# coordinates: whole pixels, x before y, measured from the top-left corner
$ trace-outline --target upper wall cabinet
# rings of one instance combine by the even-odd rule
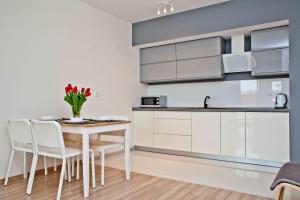
[[[284,27],[273,28],[264,30],[254,31],[251,34],[251,47],[252,51],[257,51],[271,49],[280,48],[284,48],[289,47],[289,33],[288,26],[284,26]]]
[[[255,61],[254,67],[252,69],[252,75],[255,76],[279,75],[281,75],[289,74],[289,48],[286,48],[282,49],[277,49],[258,51],[252,52],[253,57]]]
[[[254,61],[254,66],[252,69],[252,76],[268,76],[281,75],[285,75],[289,74],[289,33],[288,26],[283,26],[285,27],[281,27],[256,31],[251,32],[251,41],[252,53]]]
[[[223,78],[223,74],[221,54],[222,54],[224,45],[223,46],[224,40],[220,37],[214,37],[216,38],[211,38],[191,41],[174,44],[160,46],[142,49],[140,51],[140,61],[141,65],[140,78],[141,82],[152,83],[188,80],[216,79]]]
[[[201,58],[191,59],[181,60],[177,61],[177,79],[207,79],[218,78],[222,78],[223,72],[222,67],[221,69],[222,63],[222,61],[221,56],[215,56],[213,57]]]
[[[176,44],[177,66],[177,79],[180,80],[199,79],[197,80],[204,79],[214,79],[223,78],[222,62],[221,55],[222,54],[224,45],[223,46],[224,41],[221,37],[211,38],[191,41],[187,42],[184,42]]]
[[[223,40],[219,37],[214,37],[216,38],[212,38],[197,40],[179,43],[176,44],[176,50],[177,60],[179,60],[197,58],[207,57],[220,55],[222,54],[224,45],[223,44]]]
[[[171,44],[169,45],[165,45],[156,47],[152,47],[143,49],[140,50],[140,63],[143,64],[156,63],[161,62],[165,62],[172,61],[176,60],[175,45],[176,44]]]
[[[148,64],[141,65],[140,78],[142,82],[149,83],[155,82],[168,81],[175,80],[176,78],[176,61],[172,61],[170,62],[162,62],[158,63]]]

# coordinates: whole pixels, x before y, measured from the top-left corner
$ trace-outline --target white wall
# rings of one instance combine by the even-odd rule
[[[0,0],[0,87],[1,93],[0,108],[0,144],[1,148],[0,177],[4,176],[10,152],[10,145],[6,128],[6,119],[11,118],[34,118],[44,115],[50,115],[60,117],[70,114],[70,108],[64,100],[64,86],[69,82],[80,86],[91,87],[93,92],[98,91],[99,97],[91,97],[83,107],[83,114],[94,114],[98,115],[109,114],[118,114],[131,116],[131,107],[139,105],[139,98],[145,89],[138,81],[139,73],[138,50],[131,47],[131,24],[95,8],[79,0]],[[17,161],[13,166],[12,175],[21,173],[21,158],[18,154]]]
[[[289,96],[289,78],[280,78],[278,79],[267,79],[253,80],[231,81],[211,82],[180,84],[158,85],[150,85],[147,89],[147,95],[167,95],[168,99],[168,106],[198,107],[203,107],[203,101],[206,95],[211,96],[209,103],[210,106],[219,107],[274,107],[275,98],[278,93],[283,92]]]

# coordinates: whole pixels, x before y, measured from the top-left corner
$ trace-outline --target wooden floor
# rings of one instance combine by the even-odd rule
[[[157,200],[162,200],[166,199],[173,200],[189,200],[193,199],[206,200],[269,200],[271,199],[235,192],[209,187],[177,181],[150,176],[136,173],[132,173],[131,180],[129,181],[125,181],[124,172],[116,169],[106,168],[106,182],[104,187],[101,187],[99,177],[100,174],[99,167],[97,167],[97,187],[94,189],[90,189],[90,199],[105,200]],[[52,169],[47,177],[43,173],[39,172],[35,178],[32,194],[31,196],[26,195],[25,193],[27,181],[20,176],[9,179],[8,186],[3,186],[3,182],[1,182],[0,189],[0,199],[13,200],[44,200],[55,199],[60,172],[54,173]],[[83,199],[82,180],[77,181],[73,178],[71,183],[65,182],[63,187],[62,198],[64,200],[68,200]]]

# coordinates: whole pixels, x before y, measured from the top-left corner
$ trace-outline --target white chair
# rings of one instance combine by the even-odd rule
[[[81,149],[82,147],[81,137],[80,136],[68,133],[63,133],[65,145],[66,147],[75,148]],[[92,187],[94,188],[96,187],[95,174],[95,158],[94,153],[90,148],[90,154],[92,170]],[[72,167],[71,172],[72,170],[71,174],[68,174],[68,179],[70,183],[71,181],[71,177],[74,176],[75,172],[75,157],[72,157],[71,166]],[[77,164],[76,175],[76,179],[79,180],[80,162],[80,156],[78,155],[76,156]],[[68,162],[68,168],[70,167],[69,164],[71,162]]]
[[[92,169],[92,184],[94,189],[95,187],[95,153],[98,152],[101,154],[100,162],[101,168],[101,185],[104,186],[105,168],[105,153],[111,149],[112,149],[123,146],[123,143],[114,142],[98,140],[101,138],[97,135],[94,135],[98,137],[95,139],[90,139],[90,150],[91,156],[90,154]],[[80,138],[76,138],[76,136],[70,138],[70,134],[66,133],[63,135],[66,136],[65,139],[66,145],[72,147],[81,148],[82,144],[82,142]],[[77,156],[77,178],[79,175],[79,161],[78,163],[79,158]],[[72,162],[72,169],[74,169],[74,162]]]
[[[31,195],[33,183],[38,159],[38,155],[60,159],[62,159],[62,165],[60,178],[57,195],[57,199],[61,199],[61,193],[65,175],[66,171],[66,164],[71,160],[67,159],[81,154],[81,150],[74,148],[69,148],[65,147],[61,128],[58,122],[52,121],[32,121],[32,127],[33,139],[36,151],[35,155],[34,153],[28,184],[26,193]],[[70,167],[68,168],[69,175],[70,173]]]
[[[23,152],[23,176],[25,180],[27,177],[27,162],[26,155],[27,153],[31,153],[33,154],[35,150],[34,147],[33,139],[31,131],[31,125],[29,120],[25,119],[18,119],[14,120],[8,120],[8,126],[9,136],[11,141],[12,149],[8,166],[5,179],[4,185],[8,185],[8,178],[9,178],[15,151]]]
[[[104,133],[99,133],[97,139],[90,139],[90,151],[92,156],[96,155],[95,154],[95,152],[99,152],[101,155],[100,163],[101,167],[101,181],[100,183],[103,187],[104,185],[105,173],[105,155],[110,149],[114,149],[123,147],[124,143],[117,142],[105,141],[101,140],[101,135],[107,135]],[[127,116],[118,116],[114,115],[116,116],[106,116],[113,119],[114,120],[122,120],[127,121],[129,120]],[[93,156],[92,158],[92,161],[94,160]],[[92,162],[92,167],[94,166]],[[94,175],[93,178],[94,179],[95,179]],[[96,120],[96,117],[92,117],[95,118]]]
[[[92,152],[92,156],[96,153],[94,152],[99,152],[101,155],[100,163],[101,167],[101,186],[104,186],[104,180],[105,174],[104,176],[105,166],[105,154],[109,149],[113,149],[124,145],[121,143],[111,142],[107,141],[95,140],[90,140],[90,151]],[[93,157],[92,160],[94,159]]]
[[[33,143],[31,127],[31,122],[27,119],[16,119],[14,120],[8,120],[8,127],[9,135],[12,147],[12,150],[6,175],[4,185],[8,185],[8,178],[9,178],[15,151],[19,151],[23,152],[23,176],[25,180],[27,177],[28,172],[27,167],[27,153],[33,153],[35,151]],[[46,158],[44,155],[44,163],[45,175],[49,174],[48,173],[47,168]]]
[[[95,188],[95,157],[94,159],[95,152],[99,152],[101,155],[100,161],[101,169],[101,180],[100,184],[104,187],[105,171],[105,155],[108,150],[113,149],[120,147],[123,147],[124,143],[117,142],[105,141],[101,140],[101,133],[99,134],[98,134],[96,139],[90,139],[90,149],[91,157],[92,163],[91,161],[92,167],[92,180],[93,188]],[[63,135],[68,137],[65,138],[65,139],[69,145],[81,148],[82,144],[81,142],[81,138],[76,138],[76,136],[71,136],[67,134]],[[126,116],[114,116],[115,120],[123,120],[128,121],[128,117]],[[79,167],[78,156],[77,159],[77,175],[79,172]],[[73,160],[72,163],[72,173],[73,175],[74,164]],[[97,118],[94,116],[90,116],[90,118]],[[104,136],[105,134],[102,133]]]
[[[105,156],[106,152],[110,150],[110,149],[114,149],[119,147],[123,147],[124,144],[119,142],[117,142],[105,141],[101,140],[101,135],[105,135],[105,133],[99,134],[97,139],[90,139],[90,150],[94,156],[95,152],[99,152],[101,155],[100,163],[101,167],[101,185],[104,186],[105,172]],[[128,117],[126,116],[110,116],[115,120],[121,120],[128,121]]]
[[[72,162],[71,167],[72,165],[71,174],[72,174],[71,176],[72,178],[75,174],[75,168],[74,170],[75,163],[75,159],[76,158],[72,157],[71,162]],[[46,176],[48,174],[47,159],[44,155],[44,172]],[[95,119],[96,117],[96,115],[83,115],[82,117],[85,119]],[[54,172],[58,171],[57,170],[57,160],[55,157],[53,160],[53,164]],[[79,180],[79,172],[77,172],[77,180]],[[77,162],[78,164],[79,162],[79,157],[78,155]],[[68,176],[66,172],[66,180]],[[69,141],[72,142],[74,141]],[[66,146],[68,146],[67,144]],[[66,140],[65,141],[66,143]]]
[[[91,161],[92,169],[92,180],[93,188],[95,188],[95,163],[95,153],[98,152],[101,154],[100,164],[101,166],[101,185],[104,186],[104,181],[105,161],[105,153],[110,149],[111,149],[124,146],[123,145],[123,143],[112,142],[108,141],[103,141],[96,139],[90,139],[90,149],[91,157],[90,155],[92,162]],[[81,141],[68,141],[67,143],[71,146],[80,148],[82,145]],[[77,179],[78,181],[79,171],[79,158],[77,155]],[[72,162],[72,169],[74,169],[74,162]]]

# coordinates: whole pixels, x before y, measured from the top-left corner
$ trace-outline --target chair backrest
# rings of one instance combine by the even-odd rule
[[[33,149],[34,147],[34,142],[32,133],[31,128],[31,124],[29,120],[27,119],[12,119],[8,120],[8,129],[11,142],[13,148],[15,147],[19,147],[25,144],[31,144]]]
[[[39,151],[38,145],[39,146],[40,145],[46,147],[55,148],[60,149],[62,154],[65,154],[65,147],[62,132],[61,127],[59,123],[54,121],[42,121],[34,120],[36,121],[32,121],[32,130],[35,142],[36,142],[37,146],[37,151]]]

